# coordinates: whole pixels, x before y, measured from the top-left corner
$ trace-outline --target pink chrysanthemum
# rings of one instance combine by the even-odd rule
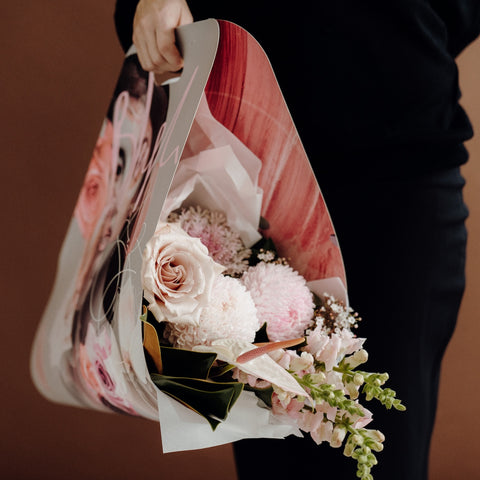
[[[210,255],[215,261],[226,268],[224,275],[240,276],[248,267],[248,259],[252,252],[245,247],[239,235],[231,229],[227,223],[227,219],[222,212],[209,210],[191,206],[187,209],[183,209],[180,213],[171,213],[168,218],[168,222],[178,222],[184,231],[193,237],[199,238],[208,249]]]
[[[312,294],[308,288],[305,279],[290,267],[286,265],[261,262],[254,267],[250,267],[243,275],[241,280],[251,295],[255,304],[260,325],[267,324],[267,333],[270,341],[281,341],[303,336],[306,329],[311,326],[314,308]]]
[[[259,326],[255,306],[251,296],[238,279],[221,275],[215,279],[212,291],[212,298],[208,306],[203,308],[198,325],[183,325],[168,323],[164,335],[174,347],[189,349],[197,345],[208,345],[216,339],[229,338],[253,342]]]

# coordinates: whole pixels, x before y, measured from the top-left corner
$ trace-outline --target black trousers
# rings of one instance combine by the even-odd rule
[[[463,202],[462,191],[464,180],[456,168],[411,179],[345,181],[325,184],[322,189],[334,223],[346,266],[350,303],[363,319],[357,333],[367,339],[365,347],[371,356],[364,369],[370,371],[387,371],[391,377],[386,386],[394,389],[407,407],[407,412],[387,411],[375,401],[364,403],[374,414],[374,419],[368,428],[379,428],[386,436],[383,452],[376,455],[380,463],[371,470],[375,480],[427,480],[429,446],[435,417],[441,360],[454,328],[464,288],[464,275],[466,232],[464,224],[468,211]],[[287,478],[291,475],[307,474],[325,478],[330,474],[342,479],[356,479],[356,461],[343,456],[342,449],[334,449],[327,445],[317,446],[309,439],[290,437],[285,440],[244,440],[233,445],[240,479]]]

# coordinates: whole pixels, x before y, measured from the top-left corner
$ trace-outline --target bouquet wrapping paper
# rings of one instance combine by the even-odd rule
[[[198,205],[211,210],[221,210],[246,247],[250,248],[262,237],[257,224],[274,241],[280,255],[309,282],[310,289],[320,295],[327,291],[348,305],[345,275],[341,255],[330,216],[267,58],[257,42],[241,28],[228,22],[209,20],[179,28],[179,43],[185,58],[185,67],[179,79],[159,85],[140,68],[133,48],[127,55],[107,115],[101,129],[60,255],[56,280],[33,345],[31,360],[32,377],[40,392],[54,402],[112,412],[119,412],[161,421],[163,452],[204,448],[245,438],[262,437],[280,438],[300,433],[295,421],[273,415],[271,409],[260,408],[253,392],[243,391],[226,419],[214,432],[204,418],[159,390],[151,380],[144,353],[143,312],[142,255],[150,239],[177,208]]]

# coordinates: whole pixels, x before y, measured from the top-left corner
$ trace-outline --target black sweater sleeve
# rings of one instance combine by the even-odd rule
[[[472,136],[471,126],[459,102],[458,73],[454,57],[478,36],[480,31],[480,0],[342,0],[327,2],[308,0],[302,4],[302,9],[281,9],[274,0],[187,0],[195,21],[210,17],[231,21],[243,27],[257,39],[267,53],[302,141],[316,171],[322,172],[323,178],[344,176],[346,171],[368,174],[408,171],[416,172],[451,167],[465,162],[467,157],[461,143]],[[133,20],[139,0],[116,0],[115,23],[122,48],[127,51],[132,42]],[[320,22],[316,11],[321,4]]]
[[[127,51],[132,44],[133,25],[133,21],[137,5],[140,0],[117,0],[115,9],[114,18],[116,30],[120,43],[124,51]]]
[[[447,30],[448,40],[448,48],[451,55],[455,57],[480,34],[480,0],[430,0],[430,3],[437,14],[443,21]],[[139,0],[116,0],[115,14],[114,16],[116,29],[122,48],[126,51],[132,43],[133,20]],[[189,1],[192,12],[196,20],[207,17],[206,12],[210,13],[215,12],[215,18],[228,18],[223,9],[230,13],[236,10],[237,15],[242,14],[242,7],[237,5],[235,7],[223,4],[224,0],[220,1],[216,0],[201,0],[201,2]]]
[[[218,18],[232,21],[247,28],[257,36],[262,36],[262,33],[265,29],[265,20],[271,17],[270,13],[273,4],[267,1],[263,2],[258,2],[258,0],[188,0],[188,5],[195,21],[202,20],[208,18]],[[139,0],[116,0],[114,18],[117,35],[122,47],[126,51],[132,45],[133,21],[135,13]],[[252,18],[258,18],[258,21],[252,21]],[[256,15],[252,17],[252,12]]]
[[[447,31],[448,45],[448,49],[450,54],[455,57],[465,48],[479,36],[480,32],[480,0],[430,0],[432,6],[444,23]]]

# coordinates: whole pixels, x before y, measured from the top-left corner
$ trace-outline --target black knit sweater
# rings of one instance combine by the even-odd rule
[[[319,178],[340,175],[370,175],[386,176],[411,175],[463,164],[468,158],[462,143],[473,135],[470,122],[458,102],[460,95],[455,57],[480,34],[480,0],[336,0],[332,2],[309,1],[292,5],[287,11],[280,2],[251,0],[192,0],[188,2],[195,20],[211,17],[233,21],[248,30],[261,44],[269,57],[311,162]],[[131,44],[133,17],[138,0],[117,0],[115,19],[118,34],[124,50]]]

